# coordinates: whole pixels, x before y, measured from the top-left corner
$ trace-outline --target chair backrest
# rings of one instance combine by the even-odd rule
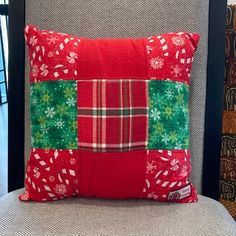
[[[192,168],[191,179],[201,194],[202,169],[203,155],[203,143],[205,111],[206,83],[206,76],[208,37],[208,9],[209,1],[203,0],[195,1],[197,0],[138,0],[134,1],[130,0],[101,0],[97,1],[91,0],[61,0],[55,1],[51,0],[45,1],[26,0],[26,24],[34,24],[43,29],[48,29],[67,33],[83,37],[98,38],[129,37],[144,37],[167,32],[182,31],[198,32],[201,36],[200,44],[197,51],[192,71],[191,84],[190,88],[191,92],[190,99],[190,127],[191,135],[190,139],[192,159]],[[28,62],[26,60],[26,113],[25,158],[27,161],[30,145],[30,128],[28,103],[29,104]]]

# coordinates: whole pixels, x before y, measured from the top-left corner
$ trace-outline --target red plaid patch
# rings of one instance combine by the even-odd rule
[[[79,142],[79,149],[107,152],[119,152],[142,149],[145,149],[147,144],[148,122],[148,83],[144,80],[92,80],[84,81],[78,81],[78,118],[79,128],[78,132]]]

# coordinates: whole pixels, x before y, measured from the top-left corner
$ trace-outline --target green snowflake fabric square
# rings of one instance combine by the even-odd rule
[[[168,149],[187,149],[189,146],[189,112],[188,108],[189,92],[189,86],[183,83],[178,82],[174,81],[162,80],[150,80],[149,83],[149,126],[148,145],[148,149],[159,149],[163,150]]]
[[[49,81],[47,82],[37,82],[31,84],[31,94],[30,109],[31,117],[32,139],[32,147],[36,148],[53,149],[77,149],[78,145],[78,131],[77,118],[78,114],[77,107],[77,81]]]

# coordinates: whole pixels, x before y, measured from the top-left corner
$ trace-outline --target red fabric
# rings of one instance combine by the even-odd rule
[[[146,161],[144,157],[147,151],[144,150],[140,151],[134,151],[119,153],[102,153],[97,152],[79,151],[79,174],[78,178],[79,182],[79,194],[82,196],[92,197],[109,198],[139,198],[141,197],[144,184],[145,175]]]
[[[78,66],[78,78],[106,78],[110,79],[125,78],[131,78],[135,79],[146,78],[147,76],[146,54],[144,44],[142,39],[112,39],[108,40],[104,39],[94,40],[82,39],[80,44]]]
[[[188,182],[188,178],[190,174],[191,169],[190,160],[190,152],[187,150],[158,150],[154,151],[148,151],[147,157],[146,174],[146,181],[143,193],[145,198],[157,199],[160,201],[190,202],[197,201],[197,195],[196,190],[193,185]],[[179,194],[176,196],[171,196],[170,192],[178,191],[187,186],[189,186],[189,191],[184,195]]]
[[[26,26],[25,31],[26,42],[29,47],[29,55],[31,72],[30,73],[30,81],[35,82],[51,80],[62,80],[105,79],[129,79],[138,80],[136,79],[172,80],[189,84],[190,82],[190,74],[193,58],[199,39],[199,34],[191,34],[184,32],[178,32],[140,39],[100,39],[96,40],[81,38],[65,34],[44,30],[40,31],[35,26]]]
[[[183,32],[176,33],[164,34],[160,36],[156,36],[150,37],[146,40],[148,60],[149,60],[150,64],[148,73],[151,79],[156,80],[171,80],[181,82],[188,84],[190,83],[190,73],[193,60],[194,53],[196,49],[199,39],[199,34],[190,34]],[[159,67],[151,62],[156,60],[160,62]]]
[[[35,149],[31,149],[30,158],[27,165],[25,181],[25,185],[27,190],[26,193],[20,196],[20,200],[28,200],[41,201],[56,200],[61,199],[66,197],[70,197],[78,193],[78,151],[76,150],[71,151],[67,150],[55,150]]]
[[[29,50],[28,52],[30,65],[30,81],[35,82],[53,80],[77,80],[77,72],[78,46],[80,42],[79,38],[66,34],[57,33],[52,31],[39,31],[36,27],[32,26],[25,26],[25,37]]]
[[[183,150],[164,151],[160,150],[154,151],[144,150],[119,153],[105,153],[76,150],[71,151],[67,150],[56,150],[32,149],[27,167],[25,181],[27,192],[19,197],[22,200],[47,201],[52,200],[56,200],[76,195],[80,196],[106,198],[149,198],[161,201],[192,202],[197,200],[197,196],[195,188],[187,180],[190,173],[190,166],[189,151]],[[188,192],[181,193],[180,190],[186,187],[190,186]]]

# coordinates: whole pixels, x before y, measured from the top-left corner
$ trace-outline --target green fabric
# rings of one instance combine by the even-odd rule
[[[46,82],[32,83],[31,86],[31,103],[30,110],[31,114],[32,134],[32,147],[37,148],[77,149],[78,145],[77,108],[77,85],[76,81],[50,81]]]
[[[189,146],[189,113],[188,108],[189,90],[189,86],[185,84],[174,81],[170,81],[150,80],[149,83],[149,126],[148,145],[148,149],[187,149]]]

